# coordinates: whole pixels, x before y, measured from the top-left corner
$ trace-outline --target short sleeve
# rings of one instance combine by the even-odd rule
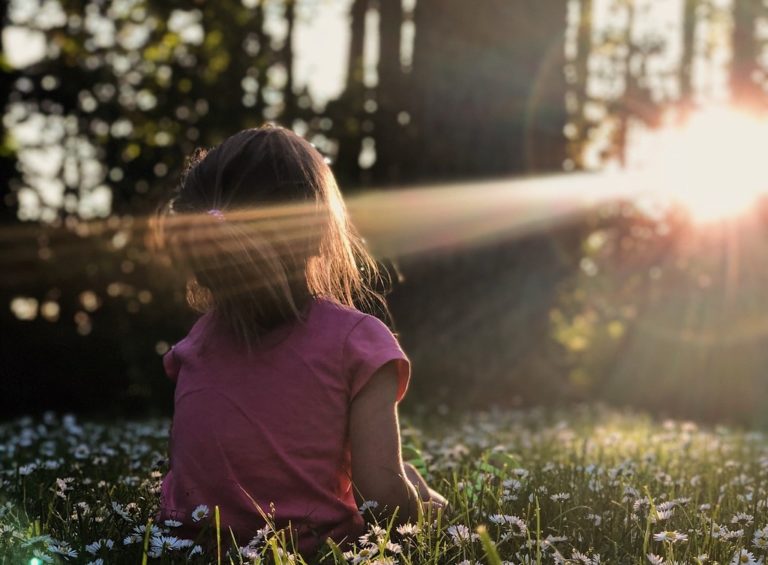
[[[180,369],[180,363],[176,355],[174,346],[162,356],[162,361],[164,370],[168,378],[174,382],[176,382]]]
[[[397,403],[403,398],[407,389],[410,377],[410,362],[395,337],[385,324],[373,316],[366,316],[354,326],[349,334],[345,344],[343,361],[349,385],[350,401],[360,392],[374,374],[387,363],[394,361],[396,366],[398,379]]]

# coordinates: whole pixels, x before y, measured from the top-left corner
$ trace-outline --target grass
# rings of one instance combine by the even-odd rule
[[[427,517],[410,527],[395,529],[387,524],[373,525],[351,553],[329,544],[310,563],[401,563],[405,564],[514,563],[632,564],[637,563],[759,563],[768,549],[768,440],[763,434],[720,428],[709,429],[682,422],[655,422],[648,417],[585,406],[567,412],[521,411],[492,411],[429,421],[420,426],[403,425],[406,458],[425,471],[429,482],[450,499],[451,511],[446,515]],[[210,524],[198,540],[178,540],[169,525],[152,523],[165,456],[168,420],[104,424],[47,414],[40,420],[22,419],[0,425],[0,502],[0,552],[4,563],[87,562],[118,563],[303,563],[302,557],[291,555],[284,537],[270,530],[245,548],[232,548],[227,532],[215,527],[216,508],[209,509]]]

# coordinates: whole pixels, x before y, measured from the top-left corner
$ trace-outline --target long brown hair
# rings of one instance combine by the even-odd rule
[[[189,158],[176,193],[161,211],[158,223],[159,243],[169,253],[175,266],[188,277],[187,298],[190,305],[200,312],[213,310],[243,343],[251,344],[272,328],[292,319],[300,319],[305,305],[314,297],[320,297],[353,307],[386,310],[382,295],[374,289],[381,276],[376,264],[350,222],[335,179],[325,159],[311,144],[289,130],[271,125],[237,132],[210,151],[199,149]]]

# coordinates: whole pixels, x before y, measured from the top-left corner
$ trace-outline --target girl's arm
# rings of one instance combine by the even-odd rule
[[[375,500],[379,505],[377,511],[389,517],[397,509],[396,523],[415,522],[423,501],[440,506],[438,499],[424,498],[419,493],[426,485],[421,478],[422,485],[413,485],[402,460],[396,402],[397,388],[397,373],[393,363],[388,363],[375,373],[352,402],[350,418],[350,441],[353,489],[358,502]]]

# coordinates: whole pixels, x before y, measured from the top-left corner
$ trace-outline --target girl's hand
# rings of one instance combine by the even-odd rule
[[[416,490],[421,500],[429,503],[437,508],[447,509],[448,504],[447,500],[441,495],[429,487],[426,482],[416,468],[410,463],[404,462],[403,465],[406,477]]]

